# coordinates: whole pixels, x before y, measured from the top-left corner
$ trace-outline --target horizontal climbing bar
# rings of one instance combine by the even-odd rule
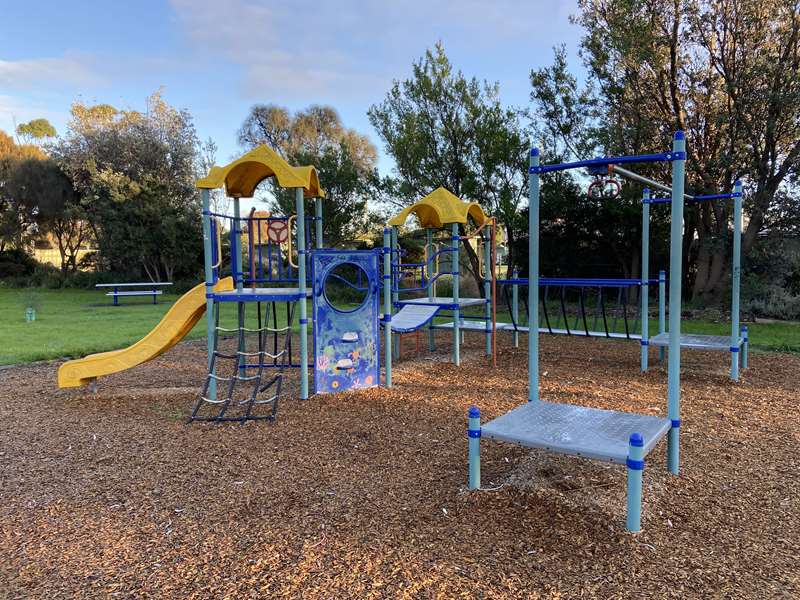
[[[607,157],[603,157],[566,163],[548,165],[532,166],[529,169],[529,173],[536,174],[568,170],[579,168],[634,163],[663,162],[670,162],[674,160],[685,160],[686,157],[685,152],[667,152],[663,153],[639,155],[635,156]]]
[[[621,287],[638,286],[642,285],[642,280],[638,279],[613,279],[583,278],[539,278],[539,286],[562,286],[607,287]],[[515,279],[499,279],[495,282],[500,285],[528,285],[530,279],[526,278],[517,278]],[[659,279],[648,279],[647,284],[657,284]]]

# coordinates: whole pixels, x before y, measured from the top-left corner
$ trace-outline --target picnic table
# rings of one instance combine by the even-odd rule
[[[130,296],[152,296],[153,300],[153,304],[157,304],[157,296],[164,292],[158,287],[170,286],[174,284],[171,282],[135,282],[133,283],[118,283],[96,284],[95,288],[113,288],[113,290],[106,293],[106,296],[113,296],[113,306],[119,306],[119,297]],[[133,289],[121,289],[119,288],[135,288]]]

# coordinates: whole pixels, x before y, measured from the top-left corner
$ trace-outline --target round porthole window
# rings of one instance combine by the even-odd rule
[[[327,274],[323,283],[323,293],[329,305],[339,312],[352,312],[362,307],[369,297],[369,279],[364,269],[353,263],[340,263],[331,269]]]

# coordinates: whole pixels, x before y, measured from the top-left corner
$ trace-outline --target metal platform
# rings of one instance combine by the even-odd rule
[[[527,447],[544,449],[548,451],[622,464],[626,462],[630,433],[639,432],[644,438],[644,455],[648,454],[662,437],[670,430],[671,422],[667,418],[539,401],[526,403],[499,417],[481,426],[481,437],[522,445]]]
[[[422,298],[402,299],[396,303],[401,306],[408,305],[434,305],[443,308],[461,308],[486,304],[487,300],[480,298],[459,298],[457,304],[452,297],[432,297],[434,298],[420,297]]]
[[[280,301],[284,302],[297,301],[305,297],[310,298],[312,294],[311,290],[307,289],[304,295],[300,293],[299,288],[245,288],[241,290],[235,290],[213,293],[214,300],[221,302],[263,302]]]
[[[392,332],[403,333],[407,333],[415,331],[429,323],[434,317],[441,307],[437,305],[407,305],[402,307],[396,314],[392,316],[391,325]]]
[[[712,350],[729,351],[731,347],[731,337],[727,336],[692,334],[682,334],[680,337],[680,347],[685,348]],[[669,332],[658,334],[650,339],[650,345],[662,347],[669,347]],[[741,347],[743,340],[740,336],[735,347]]]

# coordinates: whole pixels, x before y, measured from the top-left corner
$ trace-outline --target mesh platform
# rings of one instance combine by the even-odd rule
[[[620,464],[625,464],[630,433],[639,432],[644,438],[644,455],[648,454],[662,437],[670,430],[671,422],[667,418],[539,401],[527,403],[481,426],[481,437],[522,445],[527,447],[544,449],[553,452],[578,456]]]
[[[634,333],[627,335],[625,333],[611,332],[607,335],[601,331],[595,331],[589,330],[588,337],[593,337],[616,339],[623,339],[640,340],[642,335]],[[554,328],[550,330],[545,327],[539,329],[540,334],[569,335],[580,337],[587,337],[587,332],[583,329],[558,329]],[[484,322],[478,321],[464,321],[458,326],[462,329],[469,330],[485,331],[486,327]],[[514,331],[514,327],[513,323],[499,322],[495,325],[498,331]],[[453,321],[434,325],[433,327],[437,329],[453,329]],[[527,326],[518,326],[516,330],[521,333],[528,333],[529,329]]]
[[[692,334],[682,334],[680,337],[680,347],[686,348],[712,350],[729,351],[731,344],[731,337],[727,336]],[[662,347],[669,347],[669,332],[658,334],[650,339],[650,345]],[[737,346],[742,346],[743,340],[739,336]]]
[[[303,297],[298,288],[243,288],[245,289],[220,292],[214,293],[214,299],[220,302],[260,302],[283,301],[295,301],[299,300]],[[308,288],[305,292],[305,297],[311,297],[312,291]]]

